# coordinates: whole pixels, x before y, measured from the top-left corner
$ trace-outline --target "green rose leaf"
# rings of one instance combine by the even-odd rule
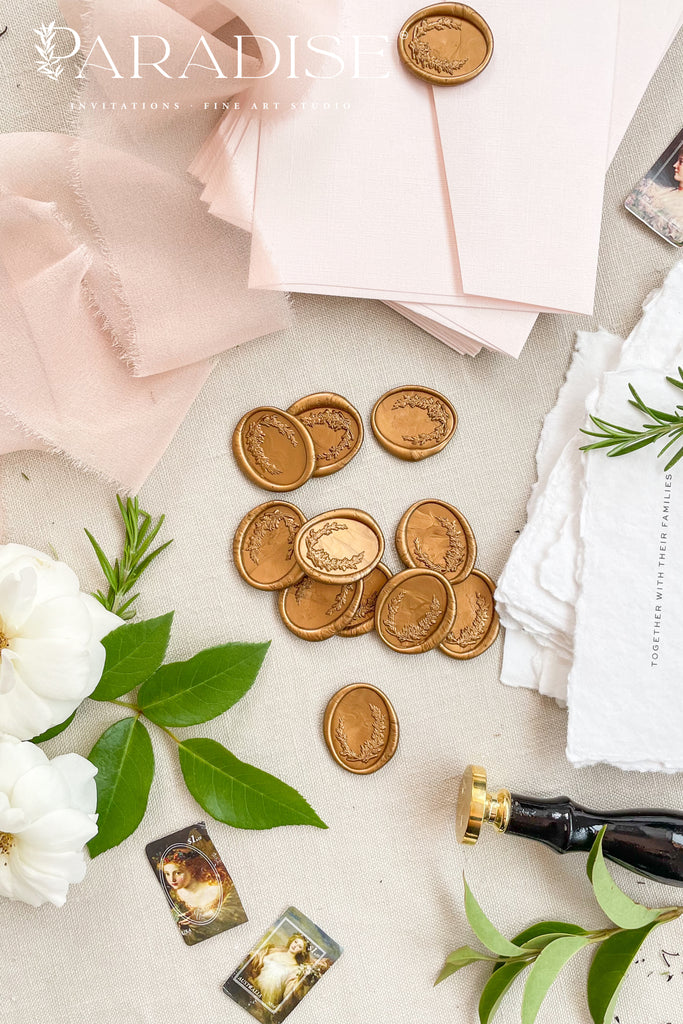
[[[635,902],[618,887],[608,871],[602,851],[602,843],[606,829],[604,825],[594,843],[587,862],[587,874],[592,883],[596,899],[606,916],[618,926],[627,929],[640,928],[657,919],[662,912],[662,909],[651,909]]]
[[[616,933],[605,940],[599,947],[590,967],[587,984],[588,1005],[594,1024],[611,1024],[621,984],[628,969],[646,937],[657,925],[656,920],[638,928]]]
[[[252,829],[266,829],[282,825],[305,824],[323,828],[327,827],[299,793],[275,777],[240,760],[218,742],[205,738],[193,738],[179,742],[179,753],[181,769],[189,790],[202,808],[214,818],[237,828]]]
[[[465,910],[470,925],[475,934],[486,948],[504,957],[517,956],[524,953],[523,949],[508,940],[499,932],[488,918],[479,905],[464,879],[465,895]]]
[[[533,965],[526,983],[522,1004],[522,1024],[533,1024],[547,992],[561,970],[571,957],[590,942],[590,935],[573,935],[558,938],[543,949]]]
[[[37,743],[42,743],[58,735],[66,729],[73,721],[77,712],[75,710],[65,721],[47,730],[38,736],[33,738],[30,742]]]
[[[467,946],[462,946],[447,956],[443,969],[436,980],[435,985],[439,983],[469,964],[480,961],[495,961],[496,958]]]
[[[209,721],[233,706],[249,689],[255,680],[270,643],[230,643],[202,651],[187,661],[170,663],[162,666],[140,689],[137,703],[141,711],[156,724],[166,727],[188,726]]]
[[[136,717],[130,717],[119,721],[104,732],[91,751],[89,759],[98,769],[96,780],[97,787],[98,833],[87,845],[93,858],[119,844],[136,830],[144,815],[154,772],[154,757],[150,738],[146,729]]]
[[[478,1008],[480,1024],[489,1024],[496,1013],[502,999],[518,975],[530,965],[524,962],[508,962],[497,966],[482,991]]]
[[[162,663],[167,650],[173,618],[173,611],[157,618],[124,624],[106,636],[102,641],[106,654],[105,665],[101,679],[91,697],[96,700],[107,701],[120,697],[137,687],[152,675]]]

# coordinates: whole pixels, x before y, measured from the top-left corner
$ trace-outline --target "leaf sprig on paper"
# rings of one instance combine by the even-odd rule
[[[609,457],[624,455],[668,438],[665,444],[658,453],[659,458],[683,438],[683,404],[675,406],[676,412],[670,413],[648,407],[631,384],[628,385],[631,395],[630,404],[645,414],[650,421],[643,424],[641,430],[616,425],[594,416],[589,417],[599,431],[582,430],[583,434],[600,439],[581,448],[582,452],[606,448]],[[676,388],[683,390],[683,368],[678,367],[679,378],[666,376],[666,380]],[[683,456],[683,443],[663,468],[669,471]]]
[[[465,911],[472,930],[489,952],[482,952],[468,946],[460,947],[448,956],[436,984],[473,962],[488,961],[494,964],[492,973],[484,987],[479,1002],[479,1024],[490,1024],[502,999],[518,975],[530,967],[523,994],[521,1024],[533,1024],[546,994],[564,966],[576,953],[588,946],[598,945],[588,973],[587,988],[588,1005],[594,1024],[611,1024],[620,988],[626,973],[645,939],[653,929],[683,915],[683,907],[648,908],[631,900],[616,884],[609,873],[602,852],[604,826],[595,841],[588,859],[587,872],[600,907],[616,927],[590,931],[564,921],[543,921],[528,928],[509,941],[495,927],[485,914],[465,882]]]
[[[172,543],[171,539],[150,551],[150,547],[156,538],[166,517],[162,515],[154,522],[149,514],[140,508],[138,498],[127,498],[125,504],[118,494],[116,498],[124,524],[125,532],[122,556],[115,559],[113,566],[91,533],[86,528],[85,532],[93,547],[109,588],[106,594],[100,589],[93,594],[106,609],[126,620],[133,618],[136,614],[133,606],[139,595],[128,596],[144,572],[159,554]]]

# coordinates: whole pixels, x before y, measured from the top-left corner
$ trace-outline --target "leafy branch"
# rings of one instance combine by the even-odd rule
[[[602,842],[607,827],[603,827],[596,838],[588,859],[587,870],[597,902],[615,927],[590,931],[566,922],[542,921],[528,928],[509,942],[485,915],[465,881],[465,911],[472,930],[489,952],[484,953],[468,946],[460,947],[448,956],[436,984],[473,962],[488,961],[494,964],[492,972],[482,991],[479,1003],[479,1024],[489,1024],[515,978],[529,967],[522,1003],[521,1024],[533,1024],[548,990],[566,963],[579,951],[591,945],[598,945],[587,979],[587,1001],[594,1024],[611,1024],[623,978],[646,937],[658,926],[683,916],[683,907],[648,908],[631,900],[614,882],[607,868],[602,851]]]
[[[98,834],[87,844],[93,857],[121,843],[137,829],[145,813],[154,773],[154,758],[151,740],[143,718],[158,727],[177,744],[181,771],[191,794],[208,814],[220,821],[243,829],[265,829],[281,825],[304,824],[327,828],[305,799],[295,790],[272,775],[242,761],[212,738],[177,737],[170,729],[205,723],[231,708],[252,687],[270,643],[230,643],[203,650],[187,661],[164,663],[173,617],[172,612],[157,618],[122,625],[102,640],[107,655],[102,678],[90,698],[129,709],[133,713],[113,724],[98,739],[88,757],[97,768]],[[67,728],[73,717],[37,739],[40,743]],[[136,697],[124,700],[120,697],[139,687]]]
[[[92,594],[106,609],[115,613],[125,620],[132,619],[136,613],[132,606],[140,594],[128,597],[129,592],[136,586],[143,573],[160,553],[171,544],[171,539],[150,551],[150,547],[158,535],[165,518],[162,514],[155,523],[149,514],[140,508],[138,498],[127,498],[125,504],[117,494],[117,502],[125,527],[123,551],[120,559],[116,557],[113,566],[91,533],[85,528],[85,532],[93,547],[108,586],[106,596],[101,589]]]
[[[36,49],[41,59],[36,61],[38,73],[43,74],[57,82],[63,70],[59,57],[55,56],[54,49],[56,32],[55,31],[55,22],[53,21],[48,25],[42,24],[39,28],[33,30],[39,37],[41,45],[35,44]]]
[[[600,439],[581,448],[582,452],[605,448],[611,449],[607,452],[609,457],[624,455],[670,437],[658,453],[659,458],[683,437],[683,404],[675,406],[676,412],[669,413],[647,406],[633,386],[628,384],[631,396],[630,404],[646,415],[650,421],[643,424],[641,430],[616,425],[591,415],[590,419],[599,431],[582,430],[583,434]],[[678,367],[679,378],[666,376],[666,380],[676,388],[683,390],[683,368]],[[665,471],[671,469],[683,456],[683,444],[665,465]]]

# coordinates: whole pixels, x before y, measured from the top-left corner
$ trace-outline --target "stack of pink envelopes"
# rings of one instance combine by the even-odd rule
[[[255,114],[247,100],[227,112],[189,169],[205,184],[203,197],[214,214],[252,232],[250,287],[381,299],[459,352],[474,354],[483,346],[518,356],[540,311],[592,313],[605,173],[651,77],[683,21],[683,0],[651,0],[645,14],[641,0],[555,0],[483,0],[476,8],[493,29],[494,57],[481,76],[455,87],[437,88],[410,75],[400,60],[393,40],[410,10],[392,0],[342,0],[338,24],[325,30],[341,38],[353,32],[388,38],[381,53],[364,59],[362,79],[348,74],[311,81],[303,101],[281,116]]]

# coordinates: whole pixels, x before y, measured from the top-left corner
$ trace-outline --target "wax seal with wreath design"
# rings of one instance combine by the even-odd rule
[[[289,630],[301,638],[310,641],[319,641],[328,639],[350,622],[361,600],[363,585],[362,581],[328,584],[305,576],[300,582],[280,592],[279,597],[279,609],[282,620]]]
[[[399,725],[395,710],[386,695],[379,689],[369,684],[354,683],[338,691],[331,699],[326,709],[323,728],[325,740],[332,756],[342,768],[355,774],[370,774],[382,767],[390,760],[397,748],[399,736]]]
[[[465,516],[454,506],[439,499],[417,501],[404,514],[398,525],[395,539],[397,550],[404,564],[410,567],[431,569],[444,575],[451,584],[458,583],[470,574],[475,563],[477,550],[474,534]]]
[[[450,401],[434,390],[421,386],[409,386],[393,389],[382,396],[373,407],[371,418],[372,428],[376,438],[386,450],[402,459],[410,461],[420,460],[435,454],[443,449],[453,436],[457,425],[457,413]]]
[[[232,441],[233,452],[241,469],[257,485],[270,491],[288,491],[298,488],[310,478],[315,468],[315,456],[313,442],[308,432],[302,423],[288,413],[272,407],[258,407],[244,415],[235,429]]]
[[[360,604],[349,624],[339,631],[339,635],[345,637],[356,637],[370,632],[374,629],[376,601],[380,591],[385,584],[391,577],[392,573],[383,563],[379,563],[363,581],[363,592]]]
[[[465,82],[480,74],[488,64],[493,54],[493,35],[487,23],[475,10],[463,4],[442,2],[419,10],[406,21],[399,33],[397,41],[399,56],[406,67],[417,76],[435,85],[453,85]]]
[[[344,582],[349,583],[365,578],[379,562],[384,550],[384,538],[378,525],[370,515],[358,509],[337,509],[310,519],[297,534],[294,551],[296,560],[307,575],[321,582],[330,583]]]
[[[456,614],[456,599],[453,589],[447,579],[439,573],[431,570],[414,568],[405,570],[390,579],[380,592],[376,602],[375,627],[383,642],[398,653],[417,654],[434,649],[445,639],[452,627]]]
[[[300,399],[287,410],[289,414],[294,416],[305,426],[313,441],[315,452],[315,468],[312,476],[325,476],[336,472],[348,463],[360,449],[364,434],[363,423],[359,412],[342,396],[332,393],[316,393]]]
[[[256,507],[245,515],[238,527],[233,540],[233,557],[235,565],[243,579],[253,587],[263,590],[280,590],[300,581],[304,574],[294,557],[294,544],[297,533],[307,520],[299,508],[288,502],[270,501]]]
[[[440,645],[440,650],[454,659],[467,660],[479,656],[493,644],[499,634],[499,617],[495,610],[494,596],[495,584],[486,574],[477,569],[473,569],[470,575],[460,583],[454,586],[457,604],[457,611],[454,623],[447,637]]]

